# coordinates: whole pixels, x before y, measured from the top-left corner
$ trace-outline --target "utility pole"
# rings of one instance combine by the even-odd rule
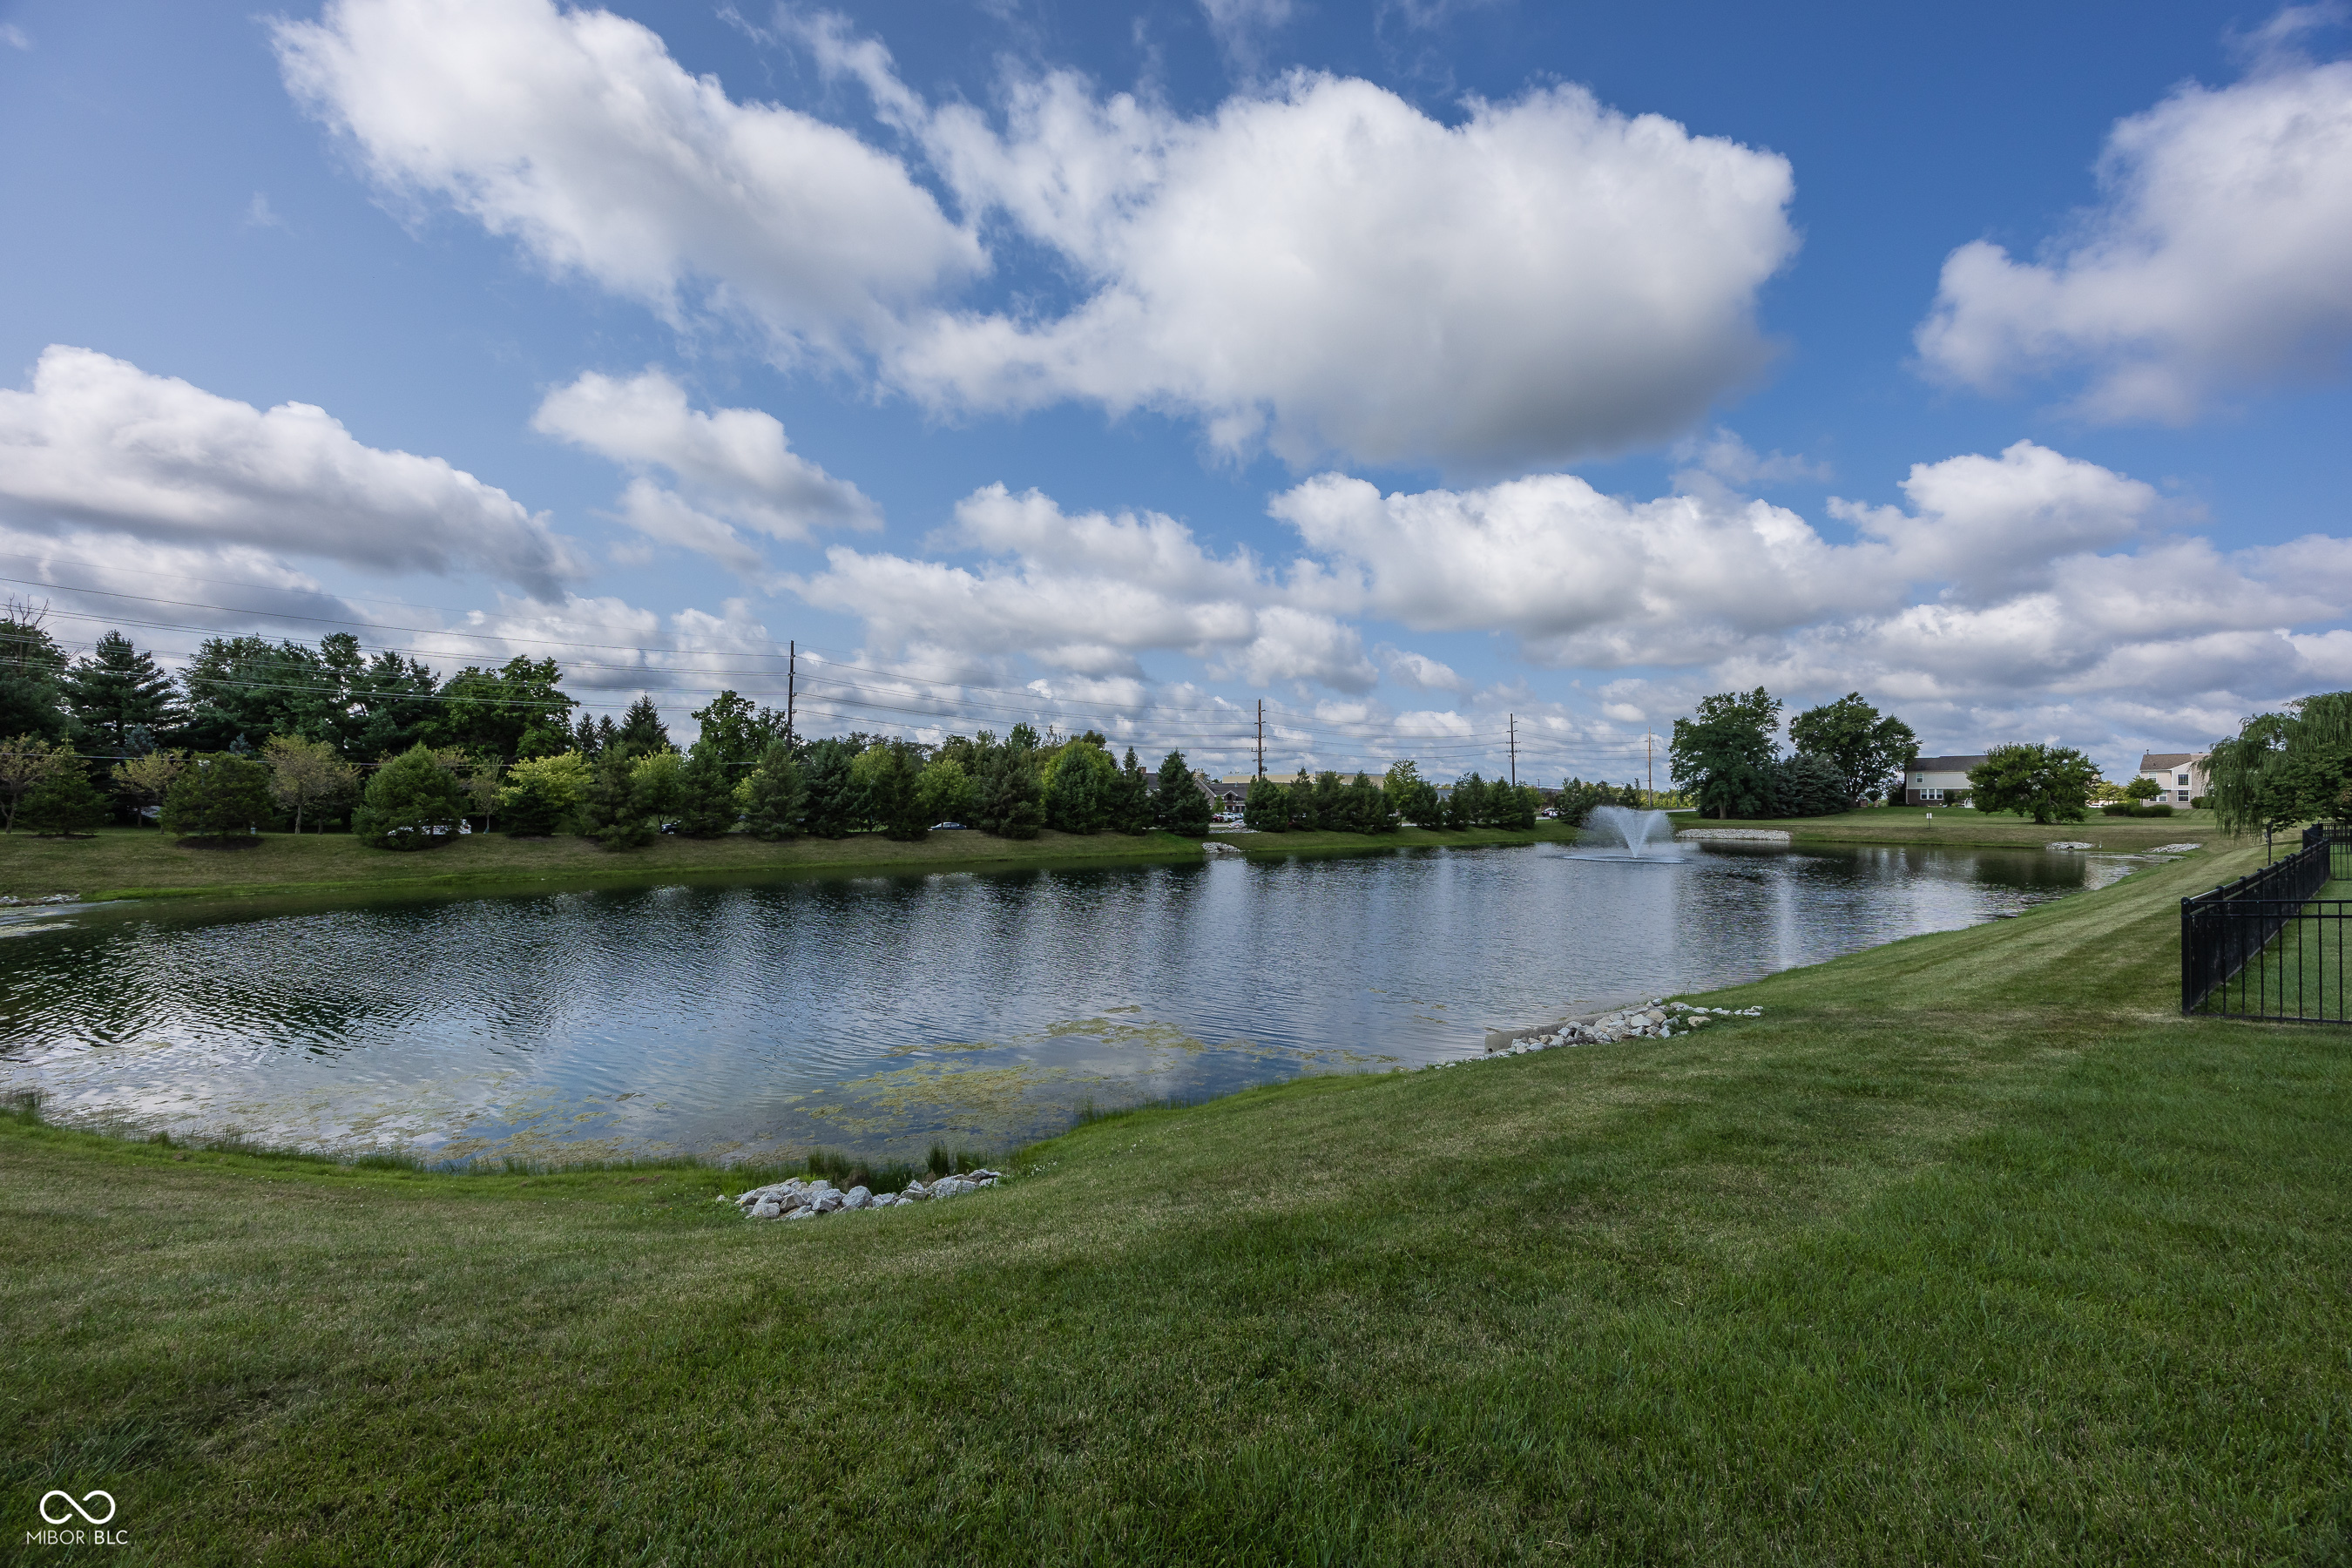
[[[1507,714],[1507,718],[1509,725],[1509,737],[1510,777],[1513,787],[1516,788],[1516,726],[1515,714]]]
[[[1654,810],[1655,796],[1654,781],[1654,732],[1645,729],[1645,753],[1646,788],[1645,805]]]
[[[1258,699],[1256,705],[1256,774],[1260,777],[1265,777],[1265,721],[1263,699]]]
[[[788,642],[787,719],[785,739],[788,747],[797,742],[794,726],[794,711],[796,697],[796,641]]]

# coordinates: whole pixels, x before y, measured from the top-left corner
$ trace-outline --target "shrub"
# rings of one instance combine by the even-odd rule
[[[2141,805],[2134,814],[2137,816],[2162,817],[2170,817],[2174,813],[2174,808],[2171,805],[2164,803]]]
[[[204,837],[254,837],[272,819],[274,808],[270,795],[268,771],[260,762],[225,752],[198,757],[174,779],[163,804],[160,825],[167,831],[183,836]]]
[[[379,767],[362,792],[361,804],[353,815],[353,833],[371,847],[405,850],[427,848],[457,834],[470,803],[456,777],[430,750],[420,743]]]
[[[93,787],[87,773],[79,766],[59,769],[26,796],[19,814],[22,822],[38,835],[63,836],[90,833],[106,820],[110,812],[106,799]]]
[[[576,751],[554,756],[520,761],[509,770],[499,804],[509,837],[550,837],[574,827],[591,774],[587,760]]]
[[[2103,815],[2111,817],[2128,817],[2137,815],[2135,803],[2127,801],[2105,803],[2099,808]]]

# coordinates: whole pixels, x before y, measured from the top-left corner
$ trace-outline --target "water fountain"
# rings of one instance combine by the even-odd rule
[[[1666,812],[1605,805],[1593,807],[1586,820],[1583,842],[1597,848],[1621,846],[1630,855],[1644,856],[1654,840],[1671,847],[1673,841],[1671,822]]]

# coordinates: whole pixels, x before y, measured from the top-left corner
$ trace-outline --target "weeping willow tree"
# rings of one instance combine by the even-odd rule
[[[2304,822],[2352,819],[2352,691],[2315,695],[2289,704],[2290,712],[2259,714],[2246,720],[2238,737],[2216,744],[2208,759],[2209,794],[2220,826],[2228,833],[2271,832]]]

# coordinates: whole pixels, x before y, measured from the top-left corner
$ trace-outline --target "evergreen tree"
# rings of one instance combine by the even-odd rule
[[[432,669],[419,659],[387,651],[367,658],[352,634],[334,634],[321,640],[320,658],[323,670],[341,689],[340,705],[325,725],[330,738],[346,759],[361,763],[386,761],[425,742],[438,714],[438,680]]]
[[[1354,826],[1349,811],[1345,787],[1339,774],[1335,771],[1326,770],[1317,774],[1314,785],[1314,808],[1318,823],[1325,831],[1354,831]]]
[[[657,832],[649,814],[642,808],[642,795],[635,775],[637,758],[622,746],[607,747],[598,757],[583,795],[578,818],[582,836],[592,838],[608,849],[640,847],[652,842]]]
[[[1475,770],[1455,784],[1447,804],[1447,827],[1457,831],[1484,826],[1486,817],[1488,787],[1479,773]]]
[[[973,824],[987,833],[1010,839],[1035,838],[1044,822],[1043,799],[1034,747],[1025,742],[1034,733],[1024,725],[1015,725],[1004,744],[991,746],[983,755],[981,770],[974,782]]]
[[[852,774],[853,754],[841,741],[827,739],[812,744],[803,766],[806,803],[804,814],[807,833],[815,837],[844,838],[851,832],[857,809],[855,781]]]
[[[615,738],[621,745],[640,756],[671,749],[670,739],[656,705],[649,695],[641,694],[625,711]]]
[[[1289,826],[1289,808],[1284,789],[1262,774],[1253,780],[1244,799],[1244,826],[1255,831],[1286,832]]]
[[[18,601],[0,606],[0,736],[30,735],[51,741],[67,739],[73,728],[61,683],[68,659],[43,626],[47,612]]]
[[[1181,751],[1171,751],[1164,759],[1158,774],[1156,799],[1160,825],[1171,832],[1196,839],[1207,837],[1212,811],[1208,796],[1193,778]]]
[[[802,769],[790,746],[781,741],[770,743],[758,766],[739,787],[738,799],[742,808],[748,831],[757,837],[772,841],[794,837],[800,830],[806,805],[806,789]]]
[[[106,821],[110,812],[108,802],[91,784],[87,772],[78,765],[60,768],[26,797],[17,818],[36,834],[56,837],[87,836]]]
[[[1769,811],[1779,817],[1819,816],[1849,809],[1858,796],[1854,786],[1829,757],[1801,752],[1778,762],[1772,769]]]
[[[739,813],[729,766],[718,755],[698,749],[685,760],[677,771],[678,802],[675,831],[685,837],[701,838],[720,837],[733,830]]]
[[[1381,830],[1381,809],[1379,792],[1366,774],[1360,772],[1343,790],[1342,810],[1348,823],[1348,830],[1360,834],[1372,834]]]
[[[160,826],[177,836],[216,838],[256,836],[273,817],[267,767],[256,761],[223,752],[194,758],[173,782],[163,804]]]
[[[1300,831],[1316,831],[1321,826],[1313,777],[1302,763],[1294,775],[1293,782],[1284,788],[1286,805],[1291,828]]]
[[[142,728],[150,732],[173,727],[179,721],[174,684],[148,654],[141,651],[121,633],[110,630],[100,636],[92,653],[80,658],[63,673],[62,689],[68,708],[83,731],[86,747],[117,759],[134,754],[132,731]]]
[[[1108,822],[1117,779],[1117,766],[1101,748],[1084,740],[1069,742],[1056,758],[1045,793],[1045,825],[1064,832],[1087,836],[1100,831]]]
[[[1534,828],[1539,794],[1529,786],[1515,786],[1506,780],[1496,782],[1488,787],[1486,819],[1489,826],[1508,830],[1526,830]]]
[[[1120,768],[1111,825],[1119,832],[1134,836],[1147,835],[1153,826],[1150,776],[1140,764],[1134,749],[1131,745],[1127,750]]]
[[[352,820],[352,832],[364,843],[376,847],[404,850],[427,849],[454,837],[466,817],[469,801],[451,770],[421,742],[376,768],[368,781]]]
[[[1397,816],[1403,821],[1423,828],[1443,826],[1444,810],[1434,789],[1420,775],[1415,763],[1407,759],[1391,764],[1385,776],[1383,795]]]
[[[903,742],[889,742],[875,748],[876,763],[868,777],[866,792],[867,808],[872,819],[894,840],[918,841],[928,836],[930,819],[924,811],[920,789],[919,754],[915,748]]]
[[[573,732],[572,750],[592,762],[602,750],[602,738],[599,731],[597,720],[583,712],[580,716]],[[611,721],[607,718],[604,721],[608,728]]]
[[[1359,780],[1370,789],[1365,831],[1375,834],[1385,834],[1396,831],[1401,823],[1402,816],[1399,806],[1382,782],[1370,780],[1367,774],[1359,773]]]

